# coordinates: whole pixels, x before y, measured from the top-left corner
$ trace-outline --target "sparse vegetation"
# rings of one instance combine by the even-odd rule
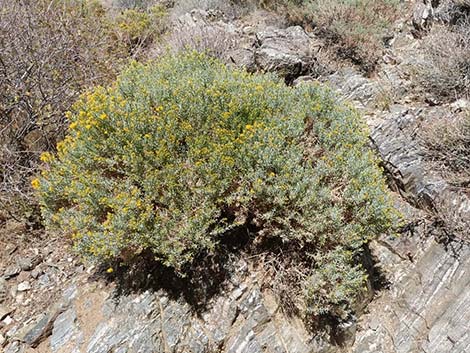
[[[239,38],[234,34],[214,26],[197,25],[193,26],[181,25],[176,27],[166,36],[165,40],[157,50],[160,55],[169,51],[176,54],[182,51],[189,51],[194,50],[222,60],[229,63],[229,54],[240,45]]]
[[[152,43],[163,33],[166,31],[168,20],[168,14],[166,8],[160,5],[155,5],[145,9],[125,9],[114,18],[115,25],[114,25],[116,37],[117,37],[118,41],[125,43],[131,56],[138,57]]]
[[[0,204],[6,213],[31,213],[32,201],[29,181],[37,166],[40,153],[44,151],[54,151],[57,141],[61,140],[68,124],[64,114],[83,91],[97,84],[106,84],[113,80],[128,58],[142,56],[142,50],[166,28],[166,10],[159,5],[145,9],[125,10],[117,16],[106,12],[105,8],[97,0],[39,1],[18,0],[10,1],[0,0],[1,15],[0,20]]]
[[[98,83],[105,83],[113,79],[125,55],[123,49],[114,40],[101,5],[95,1],[52,1],[0,0],[0,190],[0,204],[5,211],[15,211],[18,207],[31,209],[29,183],[31,175],[35,172],[39,154],[43,151],[54,149],[57,141],[63,138],[63,133],[67,126],[64,113],[84,89]]]
[[[440,100],[454,100],[464,96],[469,96],[470,92],[470,19],[467,17],[459,17],[459,20],[454,24],[437,24],[431,29],[429,34],[423,39],[423,45],[425,52],[425,57],[414,68],[416,80],[423,90]]]
[[[370,72],[374,70],[383,50],[385,39],[392,32],[394,22],[400,17],[404,6],[400,0],[288,0],[274,1],[264,1],[268,7],[275,8],[287,14],[289,21],[294,24],[299,24],[313,31],[327,41],[332,51],[340,59],[349,61],[357,65],[366,72]]]
[[[377,161],[367,145],[367,133],[357,114],[345,107],[339,107],[330,93],[310,84],[296,89],[285,86],[280,80],[268,75],[253,75],[227,67],[216,60],[194,51],[176,57],[168,56],[148,65],[134,64],[110,88],[98,88],[82,97],[69,116],[71,122],[67,137],[58,146],[57,156],[47,153],[42,156],[44,166],[41,177],[32,181],[41,196],[44,217],[49,227],[64,230],[74,239],[76,250],[84,256],[101,261],[118,257],[127,261],[149,249],[157,259],[180,274],[201,253],[213,254],[225,234],[241,228],[250,228],[256,244],[271,240],[295,250],[307,266],[303,284],[310,315],[334,314],[337,307],[347,309],[364,283],[365,275],[357,260],[357,255],[364,243],[390,228],[394,220],[394,214]]]
[[[427,148],[427,154],[430,159],[439,165],[437,169],[448,173],[455,184],[465,187],[470,186],[470,111],[447,117],[437,121],[423,130],[424,141]]]

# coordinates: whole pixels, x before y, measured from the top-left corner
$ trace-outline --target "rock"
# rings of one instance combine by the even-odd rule
[[[458,99],[458,100],[452,103],[451,106],[454,112],[459,112],[470,109],[470,101],[466,99]]]
[[[345,322],[339,323],[335,329],[335,342],[338,344],[343,346],[348,345],[348,346],[353,344],[355,339],[356,335],[357,326],[355,317]]]
[[[18,304],[23,304],[24,302],[24,293],[21,293],[17,294],[15,298],[15,302]]]
[[[138,296],[122,296],[117,300],[113,298],[106,301],[102,311],[106,316],[97,326],[91,338],[86,342],[86,353],[128,352],[153,353],[175,352],[180,353],[208,353],[212,352],[231,353],[241,352],[254,353],[274,352],[289,353],[331,352],[332,346],[321,339],[313,340],[299,318],[295,319],[283,314],[278,309],[274,299],[261,291],[254,277],[235,275],[231,280],[231,284],[219,295],[213,298],[203,313],[193,312],[189,304],[182,299],[171,299],[162,291],[152,292],[148,291]],[[246,262],[238,267],[238,274],[245,272]]]
[[[409,202],[415,207],[439,214],[445,219],[446,223],[453,230],[470,226],[470,198],[464,193],[453,188],[444,180],[431,170],[425,162],[423,157],[424,153],[423,148],[416,137],[416,132],[420,125],[430,123],[439,116],[449,113],[443,108],[428,108],[404,109],[391,113],[384,118],[384,122],[372,131],[371,138],[381,157],[386,162],[385,167],[390,175],[394,180],[397,191]]]
[[[3,305],[0,305],[0,320],[2,320],[14,310],[12,310]]]
[[[431,5],[430,1],[423,0],[419,0],[415,2],[413,13],[412,22],[416,31],[416,35],[420,38],[420,32],[424,31],[429,29],[433,15],[433,9]]]
[[[7,298],[8,289],[7,284],[4,278],[0,278],[0,303],[4,302]]]
[[[7,244],[6,248],[5,249],[5,253],[8,255],[12,255],[18,248],[19,247],[15,244]]]
[[[16,341],[15,341],[13,342],[12,342],[5,347],[5,353],[24,353],[25,351],[24,347],[20,342]]]
[[[256,34],[257,41],[258,46],[255,52],[255,61],[258,68],[263,71],[276,72],[282,76],[292,80],[309,72],[315,64],[315,55],[321,46],[320,42],[314,37],[306,33],[302,27],[298,26],[282,29],[270,28]]]
[[[50,345],[53,352],[57,352],[60,348],[65,346],[70,343],[74,336],[78,335],[78,328],[76,323],[77,319],[76,311],[72,307],[58,316],[54,323],[50,340]]]
[[[18,275],[21,271],[21,267],[16,264],[11,264],[13,265],[8,266],[5,271],[4,274],[4,278],[8,280]]]
[[[37,279],[42,273],[43,275],[43,271],[40,267],[36,267],[36,268],[32,270],[30,274],[32,278]]]
[[[7,326],[10,325],[14,320],[8,315],[1,321]]]
[[[5,344],[6,340],[6,339],[0,332],[0,347],[1,347]]]
[[[28,271],[32,269],[33,265],[32,259],[27,257],[17,257],[16,262],[17,265],[24,271]]]
[[[17,282],[21,282],[20,283],[28,280],[30,276],[30,272],[25,271],[21,271],[19,275],[17,277]]]
[[[17,289],[17,291],[22,292],[27,291],[31,289],[31,286],[29,282],[27,281],[25,281],[18,284]]]
[[[442,107],[432,108],[426,108],[397,110],[387,116],[382,123],[372,133],[372,139],[385,164],[387,170],[400,194],[419,210],[413,211],[412,207],[406,208],[404,213],[409,221],[409,233],[393,240],[382,236],[374,251],[378,258],[383,259],[380,264],[387,272],[392,273],[392,290],[386,292],[369,306],[369,313],[360,319],[360,325],[365,329],[358,333],[352,352],[357,353],[396,353],[419,352],[435,353],[444,352],[466,352],[470,346],[470,338],[468,334],[470,317],[470,244],[465,240],[457,237],[448,239],[445,234],[451,229],[454,217],[464,224],[470,223],[470,203],[467,196],[449,187],[446,182],[428,166],[423,158],[423,147],[417,142],[416,135],[420,125],[429,123],[441,114]],[[423,211],[438,212],[446,223],[443,227],[435,227],[425,222],[422,215]]]
[[[336,91],[342,100],[347,101],[351,101],[359,109],[372,108],[378,95],[380,92],[380,87],[372,80],[365,77],[355,70],[350,68],[345,68],[325,78],[324,80],[332,89]]]
[[[301,76],[297,78],[293,81],[293,86],[298,86],[307,83],[315,82],[315,79],[311,76]]]
[[[20,333],[17,335],[20,341],[25,343],[34,348],[39,345],[42,341],[52,333],[53,325],[58,316],[66,310],[69,304],[65,302],[59,302],[51,307],[49,311],[43,314],[34,322],[28,326],[22,329]]]
[[[45,273],[38,278],[38,282],[41,288],[44,288],[50,286],[52,284],[50,278],[50,276],[46,273]]]

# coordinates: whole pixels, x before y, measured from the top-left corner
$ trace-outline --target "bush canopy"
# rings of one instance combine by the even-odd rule
[[[390,228],[394,221],[394,214],[378,161],[368,146],[367,131],[359,116],[351,109],[339,105],[331,93],[312,84],[289,88],[273,75],[251,74],[228,67],[216,60],[195,52],[186,52],[175,57],[167,56],[146,65],[133,63],[111,88],[99,88],[81,97],[68,117],[71,122],[67,137],[57,147],[57,155],[45,154],[41,157],[45,164],[41,176],[32,183],[39,192],[44,217],[49,227],[56,227],[72,236],[78,253],[100,261],[120,257],[126,259],[150,250],[157,260],[179,272],[200,253],[211,253],[229,230],[249,226],[256,229],[253,235],[257,240],[274,239],[281,244],[292,244],[309,259],[312,275],[305,280],[305,291],[312,313],[327,313],[334,304],[349,302],[364,284],[364,274],[355,256],[365,242]]]

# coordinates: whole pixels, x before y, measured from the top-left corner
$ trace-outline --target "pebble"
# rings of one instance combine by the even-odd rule
[[[7,315],[11,313],[12,310],[11,310],[6,307],[2,305],[0,305],[0,320],[4,319]]]
[[[18,275],[21,271],[21,267],[16,264],[15,264],[8,266],[4,273],[4,277],[5,279],[9,279]]]
[[[32,269],[33,265],[33,262],[31,258],[23,257],[18,257],[16,260],[16,264],[24,271],[28,271]]]
[[[12,316],[7,315],[3,320],[2,322],[6,325],[8,326],[9,325],[15,321],[10,317]]]
[[[17,289],[20,293],[21,292],[27,291],[31,289],[31,286],[29,282],[27,281],[23,281],[25,282],[21,282],[18,286]]]
[[[33,270],[32,270],[30,274],[32,278],[37,279],[43,272],[43,270],[39,267],[37,267]]]

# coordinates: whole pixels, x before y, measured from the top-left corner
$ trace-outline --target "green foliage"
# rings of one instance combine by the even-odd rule
[[[161,5],[157,5],[144,9],[125,9],[115,18],[116,30],[116,34],[120,40],[127,44],[128,47],[132,54],[134,54],[154,40],[166,30],[168,18],[168,14],[166,8]]]
[[[271,75],[253,75],[229,68],[214,59],[192,52],[145,65],[133,64],[110,88],[100,88],[82,97],[69,117],[71,123],[67,138],[59,144],[57,156],[43,154],[44,168],[41,177],[33,182],[41,197],[44,217],[48,226],[64,230],[71,235],[80,254],[98,260],[137,256],[145,250],[151,250],[157,259],[179,272],[201,252],[211,252],[229,230],[250,225],[258,230],[255,236],[258,241],[273,239],[283,244],[291,244],[309,260],[312,276],[322,279],[304,283],[307,301],[311,304],[311,313],[318,315],[329,311],[329,305],[349,304],[364,283],[364,272],[355,262],[355,256],[363,244],[380,233],[388,230],[395,220],[390,200],[375,157],[368,147],[367,132],[358,115],[349,108],[339,106],[330,92],[312,85],[292,89]]]

